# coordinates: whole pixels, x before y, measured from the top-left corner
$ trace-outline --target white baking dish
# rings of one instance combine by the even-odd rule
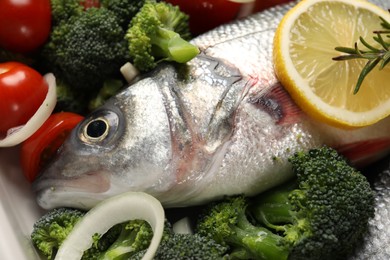
[[[24,177],[21,171],[19,161],[19,146],[12,148],[0,148],[0,230],[0,260],[31,260],[40,259],[37,253],[31,243],[30,236],[34,222],[44,213],[35,202],[35,197],[28,182]]]

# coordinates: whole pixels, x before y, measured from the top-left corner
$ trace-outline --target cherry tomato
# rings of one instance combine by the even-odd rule
[[[27,53],[35,50],[45,42],[49,35],[51,27],[51,9],[50,0],[0,0],[0,47],[14,52]]]
[[[277,5],[293,1],[291,0],[256,0],[255,6],[254,8],[254,12],[258,12],[267,8]]]
[[[3,63],[0,63],[0,110],[0,137],[4,136],[10,128],[25,124],[34,114],[44,101],[48,91],[48,85],[40,73],[24,64],[17,62],[7,62]]]
[[[83,117],[77,114],[68,112],[60,112],[51,115],[43,125],[30,137],[21,144],[21,154],[20,156],[22,169],[26,178],[31,182],[35,179],[41,169],[50,161],[71,131],[83,118]]]
[[[226,0],[165,0],[174,5],[178,5],[180,8],[180,10],[189,15],[189,23],[191,31],[193,35],[197,35],[216,27],[221,24],[226,23],[234,19],[237,15],[240,9],[241,4],[233,2]]]

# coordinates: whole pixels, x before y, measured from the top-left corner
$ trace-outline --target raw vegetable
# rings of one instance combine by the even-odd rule
[[[208,237],[197,235],[199,234],[184,234],[170,233],[164,235],[160,245],[157,250],[156,254],[153,259],[156,260],[186,259],[207,260],[214,260],[231,259],[228,257],[224,258],[228,248],[217,243],[212,239]],[[136,260],[141,259],[145,252],[141,251],[130,258]]]
[[[101,0],[101,5],[114,13],[123,28],[127,28],[131,20],[141,8],[144,4],[146,0]]]
[[[158,3],[153,1],[147,1],[132,20],[126,35],[129,47],[129,53],[135,67],[143,72],[151,70],[156,66],[158,62],[163,60],[184,63],[192,59],[199,53],[199,49],[185,40],[190,39],[190,34],[188,26],[188,16],[181,12],[179,8],[163,2]]]
[[[139,70],[132,64],[130,62],[126,62],[120,69],[120,71],[122,75],[127,83],[132,83],[140,74]]]
[[[39,172],[50,160],[55,155],[57,150],[61,145],[72,129],[84,118],[80,115],[68,112],[59,112],[51,115],[39,129],[21,145],[21,164],[22,170],[27,180],[31,182],[35,179]]]
[[[175,222],[172,227],[174,233],[185,234],[193,234],[193,230],[191,221],[189,217],[185,217]]]
[[[118,224],[111,228],[103,235],[96,234],[92,237],[94,241],[92,247],[87,250],[83,253],[82,259],[133,259],[133,254],[142,251],[143,255],[147,249],[153,236],[153,231],[149,224],[143,220],[135,219]]]
[[[61,23],[66,23],[68,19],[74,16],[80,15],[81,13],[90,8],[99,8],[100,6],[100,0],[51,0],[52,17],[54,26],[56,26]]]
[[[126,63],[130,61],[140,70],[145,71],[152,69],[159,60],[173,60],[179,62],[186,62],[198,53],[198,49],[181,38],[179,34],[188,39],[190,35],[186,16],[177,9],[165,3],[158,3],[149,0],[144,6],[144,1],[125,0],[101,1],[100,6],[85,9],[77,0],[66,1],[62,0],[53,0],[52,5],[54,26],[50,38],[42,52],[44,67],[53,71],[63,85],[73,89],[71,92],[81,93],[81,99],[87,100],[96,95],[107,79],[121,79],[120,68]],[[155,46],[161,46],[162,50],[156,51]],[[133,17],[135,22],[129,25]],[[141,15],[140,7],[144,11]],[[174,44],[165,46],[165,43]],[[135,13],[138,18],[134,18]],[[167,21],[166,17],[170,17]]]
[[[17,52],[26,53],[34,51],[40,47],[48,38],[51,26],[51,15],[50,0],[25,0],[21,1],[9,0],[2,0],[0,3],[0,48],[4,48],[10,51]]]
[[[56,82],[57,84],[56,88],[57,94],[57,103],[54,112],[60,112],[64,111],[71,112],[84,115],[88,112],[87,107],[88,107],[87,100],[85,100],[86,96],[84,93],[80,93],[77,89],[73,88],[63,80],[57,78]]]
[[[0,119],[1,117],[0,126],[0,137],[5,136],[8,130],[10,129],[24,124],[31,118],[41,105],[45,98],[48,91],[48,84],[38,72],[30,67],[18,62],[7,62],[0,64]]]
[[[99,8],[103,8],[113,12],[111,13],[118,19],[118,23],[125,29],[128,25],[131,20],[143,5],[145,2],[145,0],[89,0],[85,1],[81,0],[51,0],[52,6],[53,19],[56,26],[60,23],[65,22],[71,17],[79,15],[87,9],[92,7]]]
[[[81,5],[79,0],[50,0],[51,4],[52,16],[52,22],[54,26],[54,27],[61,23],[65,22],[70,18],[74,16],[76,16],[80,14],[85,10],[83,5]]]
[[[92,237],[96,234],[104,234],[113,226],[127,221],[136,219],[145,220],[149,223],[153,231],[153,236],[148,249],[142,259],[152,259],[158,247],[163,234],[165,218],[164,211],[159,201],[147,194],[140,192],[130,192],[115,196],[100,203],[89,211],[74,227],[61,246],[58,251],[55,259],[59,260],[66,259],[66,260],[81,259],[84,251],[90,248],[94,241]]]
[[[0,63],[8,62],[12,61],[14,62],[18,62],[22,63],[31,67],[31,66],[34,62],[34,59],[27,54],[18,53],[12,52],[3,48],[0,47]]]
[[[81,5],[86,9],[94,7],[99,8],[101,4],[101,0],[79,0]]]
[[[104,104],[104,102],[116,94],[122,88],[124,84],[121,80],[113,79],[109,79],[104,82],[102,87],[97,94],[92,100],[90,100],[88,107],[91,111],[96,109]]]
[[[28,121],[25,125],[18,126],[9,130],[6,137],[0,140],[0,147],[6,147],[18,145],[32,135],[43,124],[53,111],[56,104],[56,85],[55,78],[52,74],[48,74],[44,76],[44,78],[48,85],[48,90],[46,96],[44,100],[41,104],[38,109]],[[10,115],[6,115],[6,117],[1,117],[5,119],[11,116]],[[2,103],[6,100],[2,99]]]
[[[297,179],[251,199],[240,196],[232,197],[221,202],[214,203],[206,209],[199,221],[196,230],[202,235],[209,236],[223,245],[227,245],[231,247],[230,257],[244,259],[326,259],[345,257],[366,233],[368,220],[374,215],[374,195],[366,178],[359,172],[347,164],[343,157],[339,156],[336,151],[330,148],[324,147],[306,152],[300,152],[291,157],[290,161]]]
[[[51,69],[55,74],[58,77],[73,88],[77,89],[79,93],[97,91],[101,86],[102,82],[109,77],[119,75],[119,69],[128,59],[127,41],[124,39],[125,31],[120,25],[112,12],[104,8],[90,8],[76,15],[71,16],[66,22],[63,22],[54,27],[49,41],[44,47],[42,55],[47,61],[46,66]],[[65,16],[65,11],[61,16]]]
[[[54,259],[57,252],[62,243],[66,238],[72,230],[74,226],[85,214],[85,212],[77,209],[67,208],[58,208],[50,211],[43,215],[38,221],[34,223],[33,230],[31,234],[31,239],[35,247],[45,256],[49,259]]]

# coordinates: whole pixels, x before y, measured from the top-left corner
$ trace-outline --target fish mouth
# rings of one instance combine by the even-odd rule
[[[104,171],[91,171],[83,174],[79,177],[64,177],[60,179],[56,178],[40,178],[35,182],[34,182],[32,187],[37,196],[37,202],[43,209],[50,209],[58,207],[70,207],[84,209],[89,209],[96,205],[100,201],[109,196],[107,193],[110,189],[111,185],[110,175]]]

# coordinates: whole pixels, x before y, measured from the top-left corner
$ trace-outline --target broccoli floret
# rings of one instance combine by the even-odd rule
[[[290,183],[285,184],[250,199],[246,199],[241,196],[232,198],[210,206],[199,221],[197,229],[200,234],[212,236],[219,243],[231,246],[232,250],[231,256],[235,256],[244,259],[318,259],[345,258],[366,232],[368,220],[374,215],[374,194],[365,176],[350,166],[334,149],[323,147],[305,152],[298,152],[289,159],[297,178]]]
[[[228,248],[217,243],[213,240],[207,237],[201,236],[197,234],[173,234],[166,239],[165,239],[159,247],[156,253],[155,258],[156,260],[171,259],[187,259],[208,260],[212,260],[223,259]]]
[[[66,23],[70,17],[79,15],[80,14],[84,11],[84,7],[80,4],[80,0],[51,0],[51,5],[52,19],[53,25],[56,25],[60,23],[65,22]]]
[[[124,82],[120,80],[116,79],[107,79],[103,84],[102,88],[99,91],[95,97],[91,100],[90,101],[88,107],[90,111],[92,111],[103,105],[106,100],[113,96],[124,86]]]
[[[85,114],[87,111],[87,105],[84,99],[84,95],[81,93],[77,93],[74,88],[70,87],[70,85],[64,82],[64,81],[57,77],[56,80],[56,85],[57,99],[56,106],[54,112],[64,112],[62,111],[72,112],[80,114]]]
[[[148,247],[153,236],[153,230],[147,222],[143,220],[133,220],[119,224],[113,227],[104,235],[95,234],[94,239],[94,243],[92,247],[84,252],[82,259],[84,260],[95,259],[127,259],[136,253],[145,249]]]
[[[56,25],[60,23],[67,22],[70,17],[79,15],[87,9],[89,8],[96,7],[100,7],[100,0],[50,0],[51,4],[52,19],[53,25]]]
[[[203,236],[207,236],[224,246],[230,246],[231,250],[229,254],[231,258],[246,259],[286,259],[288,252],[286,249],[279,246],[283,239],[266,228],[252,224],[248,218],[247,213],[248,201],[246,197],[242,196],[236,196],[227,198],[220,202],[216,202],[209,205],[201,215],[200,219],[197,225],[197,233]]]
[[[178,7],[164,2],[147,1],[131,21],[129,28],[126,34],[129,44],[129,53],[135,66],[139,70],[144,72],[152,69],[156,66],[158,62],[163,60],[184,63],[192,59],[199,53],[199,49],[187,41],[190,37],[188,22],[188,16],[182,12]]]
[[[201,236],[198,234],[183,234],[171,233],[168,235],[164,236],[159,246],[153,259],[156,260],[181,259],[211,260],[224,259],[227,251],[227,247],[221,245],[216,242],[209,237]],[[146,251],[147,250],[143,250],[132,256],[132,260],[141,260]]]
[[[141,8],[144,4],[146,0],[101,0],[101,6],[110,10],[115,14],[118,19],[118,21],[122,26],[123,28],[127,28],[131,20]]]
[[[34,58],[20,53],[17,53],[6,50],[2,48],[0,48],[0,63],[5,62],[14,61],[26,64],[26,65],[33,66],[35,62]]]
[[[31,239],[35,247],[44,255],[49,259],[54,259],[57,251],[60,246],[65,239],[73,228],[76,223],[84,216],[85,212],[80,210],[69,208],[60,208],[49,211],[38,220],[38,221],[34,223],[33,230],[31,234]]]
[[[128,59],[127,41],[124,38],[125,32],[119,24],[112,12],[104,8],[90,8],[77,15],[71,16],[66,23],[61,23],[53,28],[49,42],[44,46],[43,55],[48,62],[47,67],[51,68],[55,74],[79,92],[84,90],[87,92],[91,90],[100,88],[105,79],[119,75],[120,68]]]
[[[107,251],[110,246],[117,240],[121,233],[123,228],[123,224],[118,224],[109,229],[106,233],[102,235],[100,234],[95,234],[93,237],[93,245],[89,249],[85,251],[81,259],[84,260],[99,259],[97,258],[103,254],[101,253]]]

